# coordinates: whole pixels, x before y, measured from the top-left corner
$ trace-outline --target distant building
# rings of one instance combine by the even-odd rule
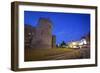
[[[83,45],[86,47],[90,47],[90,40],[91,42],[90,37],[90,33],[89,33],[84,37],[81,38],[84,39],[86,42],[87,43]]]
[[[79,41],[75,41],[67,43],[69,48],[79,48]]]
[[[50,19],[46,18],[40,18],[38,22],[36,27],[32,27],[31,25],[25,25],[25,48],[32,48],[37,49],[38,48],[43,49],[50,48],[54,48],[56,45],[56,36],[52,35],[52,21],[51,23]]]
[[[68,43],[68,47],[73,48],[89,48],[90,46],[90,34],[86,35],[86,36],[81,38],[81,39],[77,41],[73,41]]]

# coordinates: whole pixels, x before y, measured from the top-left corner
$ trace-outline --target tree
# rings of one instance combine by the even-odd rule
[[[66,44],[63,40],[62,43],[61,42],[60,47],[62,47],[66,46]]]

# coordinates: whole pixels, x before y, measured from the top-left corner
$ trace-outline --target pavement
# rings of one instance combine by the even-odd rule
[[[88,48],[83,48],[79,49],[76,49],[73,51],[65,53],[67,52],[65,52],[60,54],[47,57],[47,59],[56,60],[60,60],[64,59],[62,60],[69,59],[79,59],[90,58],[90,49]]]

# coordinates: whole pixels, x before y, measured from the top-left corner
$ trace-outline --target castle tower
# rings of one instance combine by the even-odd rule
[[[44,18],[40,18],[37,25],[36,30],[36,34],[35,43],[38,45],[35,45],[35,48],[45,49],[50,48],[52,48],[52,21],[51,23],[50,19]],[[33,38],[34,38],[34,37],[33,36]],[[34,42],[34,41],[33,40],[33,42]]]

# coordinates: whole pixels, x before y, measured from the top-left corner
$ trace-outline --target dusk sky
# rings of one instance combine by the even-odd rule
[[[86,35],[90,32],[90,14],[86,14],[72,13],[66,13],[50,12],[44,12],[28,11],[24,11],[24,24],[33,25],[31,26],[36,26],[40,17],[47,18],[48,18],[52,21],[53,25],[52,23],[53,28],[52,33],[54,35],[56,35],[56,43],[59,44],[63,41],[67,42],[65,43],[72,41],[72,40],[74,41],[78,40],[82,37]]]

